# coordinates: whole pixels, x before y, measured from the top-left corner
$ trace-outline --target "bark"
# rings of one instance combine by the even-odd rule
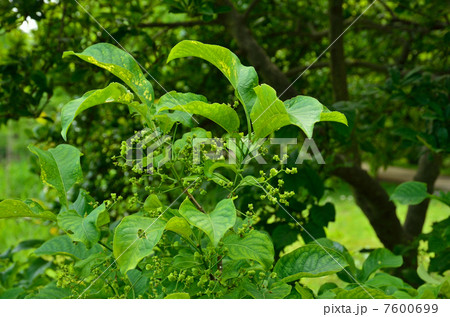
[[[243,54],[267,83],[273,87],[278,93],[283,95],[281,99],[287,99],[299,95],[295,88],[291,86],[291,82],[283,72],[273,63],[265,50],[258,43],[245,21],[245,16],[237,11],[229,1],[221,1],[225,4],[231,7],[230,11],[219,16],[220,21],[235,40],[239,48]]]
[[[434,189],[435,182],[439,175],[442,162],[442,156],[433,154],[427,148],[420,158],[417,172],[414,178],[415,181],[423,182],[427,184],[428,193],[432,194]],[[412,238],[417,237],[422,231],[429,203],[429,199],[427,199],[417,205],[410,205],[408,209],[407,216],[403,227],[406,234]]]
[[[396,207],[394,203],[389,200],[389,196],[379,182],[373,178],[364,170],[356,166],[346,167],[337,168],[333,173],[348,183],[353,187],[355,200],[356,202],[368,219],[377,236],[386,248],[393,250],[395,245],[402,244],[407,242],[402,226],[396,214]]]
[[[330,48],[330,54],[331,70],[333,94],[335,101],[349,100],[349,97],[347,83],[346,68],[343,39],[345,37],[341,35],[344,30],[344,21],[342,11],[343,0],[329,0],[329,6],[328,8],[329,12],[330,32],[330,44],[338,38]]]

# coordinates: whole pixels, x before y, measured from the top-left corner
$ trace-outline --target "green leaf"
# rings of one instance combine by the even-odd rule
[[[324,106],[316,99],[308,96],[297,96],[284,102],[286,109],[288,113],[291,124],[298,126],[306,135],[309,139],[312,137],[315,123],[321,121],[321,114]]]
[[[31,145],[28,147],[30,151],[38,156],[39,158],[41,169],[41,178],[43,183],[51,187],[55,188],[62,204],[68,207],[67,193],[75,183],[80,182],[83,178],[80,161],[81,152],[73,146],[62,144],[54,148],[45,151]]]
[[[201,261],[194,257],[194,255],[192,252],[182,249],[173,259],[173,264],[174,268],[181,269],[189,269],[195,267],[202,266],[203,264]]]
[[[78,115],[85,110],[95,106],[107,103],[119,103],[130,104],[133,100],[134,96],[123,85],[116,83],[112,83],[104,89],[93,90],[86,93],[80,98],[71,101],[64,105],[61,112],[61,121],[62,129],[61,134],[65,141],[67,139],[67,133],[70,126]]]
[[[180,217],[174,216],[167,222],[166,226],[166,230],[168,230],[174,232],[178,234],[184,238],[189,241],[191,241],[190,237],[193,233],[191,228],[189,224],[185,219]]]
[[[210,239],[215,248],[228,229],[230,229],[234,224],[236,220],[236,211],[232,199],[225,199],[219,202],[215,208],[211,213],[203,213],[197,210],[187,197],[181,205],[179,209],[179,213],[192,225],[205,232]]]
[[[31,295],[26,297],[26,298],[37,299],[61,299],[69,297],[71,295],[71,291],[68,289],[61,288],[56,286],[56,281],[54,281],[41,288],[36,295]]]
[[[226,236],[223,240],[224,246],[228,248],[228,252],[227,256],[234,260],[254,260],[260,263],[265,269],[269,269],[274,260],[274,249],[272,241],[268,235],[255,230],[254,230],[242,237],[242,238],[237,234],[231,234]]]
[[[188,293],[173,293],[168,295],[163,299],[190,299],[190,297]]]
[[[229,163],[223,160],[218,161],[208,160],[204,163],[204,174],[209,178],[213,178],[214,176],[214,171],[218,168],[226,168],[232,170],[235,174],[236,172],[236,165],[232,164]]]
[[[122,273],[125,273],[130,270],[135,268],[140,261],[145,257],[151,254],[154,247],[159,241],[163,233],[166,223],[160,219],[132,215],[124,218],[120,223],[115,230],[113,245],[113,252]]]
[[[111,44],[105,43],[99,43],[91,46],[86,49],[81,53],[75,53],[71,51],[64,52],[63,57],[74,55],[90,63],[107,70],[119,78],[129,86],[136,94],[143,103],[149,108],[154,103],[154,93],[152,85],[145,77],[135,59],[128,53]]]
[[[343,113],[336,111],[331,111],[327,108],[324,105],[324,109],[320,117],[320,121],[327,121],[336,122],[344,124],[348,126],[348,122],[346,117]]]
[[[294,281],[304,277],[317,277],[329,275],[339,272],[348,265],[343,256],[331,249],[311,244],[299,248],[281,257],[275,266],[274,270],[283,281],[288,282]]]
[[[192,115],[189,113],[181,111],[175,111],[171,112],[167,110],[160,110],[164,107],[172,108],[176,106],[183,106],[193,101],[198,101],[207,102],[207,100],[204,96],[192,93],[182,93],[171,91],[161,97],[156,105],[156,112],[159,114],[155,116],[155,118],[164,131],[169,131],[172,127],[175,122],[179,122],[184,125],[188,127],[193,127]]]
[[[274,89],[266,84],[264,84],[254,88],[257,98],[254,106],[250,114],[256,138],[263,138],[282,127],[290,124],[291,123],[289,115],[283,102],[279,100]]]
[[[143,209],[148,212],[151,212],[156,210],[159,208],[163,208],[163,205],[157,196],[158,195],[152,194],[146,198],[146,199],[144,203]]]
[[[185,112],[193,114],[197,114],[205,117],[211,120],[225,129],[228,133],[237,132],[240,124],[239,117],[235,110],[229,105],[216,103],[211,104],[201,101],[193,101],[183,105],[169,105],[167,104],[161,107],[159,111],[168,110],[176,110]]]
[[[393,268],[400,267],[403,263],[403,258],[399,255],[395,255],[387,249],[381,248],[372,251],[368,258],[367,258],[363,264],[360,280],[365,281],[368,279],[370,275],[379,269],[384,268]]]
[[[84,243],[89,248],[100,239],[100,231],[99,227],[109,222],[109,216],[104,203],[85,216],[81,216],[74,210],[63,211],[57,216],[59,226],[70,236],[73,241],[79,241]]]
[[[28,200],[24,202],[17,200],[7,199],[0,202],[0,218],[26,217],[35,218],[40,218],[49,220],[56,221],[56,215],[50,211],[46,211],[36,202],[32,200]]]
[[[337,288],[332,290],[330,290],[336,294],[337,295],[333,298],[336,299],[373,299],[371,298],[378,299],[393,299],[394,297],[386,295],[383,291],[380,290],[367,287],[364,288],[360,287],[360,286],[350,290],[348,290]]]
[[[256,100],[256,95],[253,89],[258,85],[258,77],[254,68],[243,66],[237,56],[227,49],[221,46],[204,44],[196,41],[182,41],[172,48],[167,63],[177,58],[193,56],[203,59],[211,63],[221,71],[230,82],[236,91],[237,96],[244,106],[247,116],[252,112],[252,108]]]
[[[261,184],[258,181],[254,176],[248,175],[249,176],[245,176],[240,182],[238,186],[238,187],[249,186],[256,186],[262,188]]]
[[[77,198],[75,202],[69,206],[69,209],[77,211],[77,213],[81,216],[85,216],[83,215],[88,214],[94,209],[93,204],[95,203],[95,199],[89,195],[89,193],[83,189],[81,189]]]
[[[291,286],[283,282],[277,282],[272,284],[267,287],[260,287],[253,284],[246,280],[243,285],[245,289],[249,295],[256,299],[281,299],[289,295],[291,291]]]
[[[62,236],[58,236],[51,239],[42,244],[39,248],[34,251],[35,255],[39,256],[48,255],[65,255],[69,256],[73,258],[82,260],[87,258],[93,254],[101,253],[103,250],[101,246],[97,244],[92,247],[91,249],[87,249],[83,243],[74,243],[68,236],[64,235]]]
[[[412,181],[403,183],[396,187],[392,195],[390,196],[391,200],[397,200],[400,204],[409,205],[415,205],[420,203],[428,197],[427,186],[426,184],[421,182]]]

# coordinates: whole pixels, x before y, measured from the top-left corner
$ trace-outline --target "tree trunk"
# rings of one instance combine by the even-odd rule
[[[344,30],[344,21],[342,11],[342,6],[343,0],[329,0],[328,4],[330,28],[330,43],[336,40],[330,49],[331,74],[334,99],[336,101],[349,100],[348,88],[347,83],[346,67],[344,49],[343,34],[337,41],[336,39],[341,35]]]
[[[393,250],[396,245],[406,243],[404,232],[401,224],[396,214],[396,207],[394,203],[389,200],[389,196],[379,182],[371,177],[366,171],[355,165],[350,167],[340,167],[335,170],[334,174],[350,184],[354,190],[355,201],[365,214],[379,239],[387,249]]]
[[[415,181],[423,182],[427,184],[428,193],[432,194],[434,189],[435,182],[439,175],[442,158],[440,155],[434,155],[430,150],[426,149],[420,158],[417,172],[414,178]],[[418,236],[422,231],[426,216],[426,213],[428,209],[429,199],[427,199],[417,205],[410,205],[408,209],[407,216],[404,225],[404,230],[409,237],[414,238]]]

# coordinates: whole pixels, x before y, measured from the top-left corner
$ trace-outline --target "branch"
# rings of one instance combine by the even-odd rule
[[[264,80],[282,95],[283,99],[291,98],[299,94],[297,90],[292,86],[290,81],[286,76],[279,68],[276,64],[272,62],[266,51],[260,46],[249,28],[246,24],[243,15],[237,11],[229,0],[222,0],[218,3],[232,7],[229,12],[219,15],[219,21],[224,25],[226,29],[235,40],[239,48],[248,60],[262,76]]]
[[[167,28],[188,27],[191,27],[201,25],[208,25],[217,24],[216,20],[206,22],[204,21],[198,20],[200,21],[190,21],[174,22],[168,23],[160,22],[156,22],[142,23],[138,24],[139,27],[146,28],[154,28],[158,27]]]
[[[254,8],[260,1],[261,0],[253,0],[252,2],[247,9],[244,14],[243,17],[244,20],[248,20],[247,19],[250,13]]]
[[[185,191],[187,195],[190,200],[197,208],[197,209],[201,211],[201,212],[206,214],[206,212],[200,204],[199,204],[191,193],[189,193],[188,189],[185,189]]]

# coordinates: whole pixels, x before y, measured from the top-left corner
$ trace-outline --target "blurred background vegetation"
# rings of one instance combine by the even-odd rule
[[[297,203],[290,210],[316,238],[326,236],[343,244],[353,253],[383,246],[414,259],[418,248],[410,255],[409,245],[419,245],[420,234],[430,232],[432,223],[449,217],[449,208],[437,201],[413,206],[397,206],[388,199],[396,183],[414,179],[427,183],[429,192],[450,189],[449,130],[450,126],[449,8],[445,1],[435,0],[366,1],[252,0],[163,0],[159,1],[131,0],[127,2],[55,0],[11,0],[0,3],[0,199],[36,197],[50,208],[56,204],[55,194],[41,186],[36,161],[26,148],[31,143],[50,148],[61,143],[59,111],[65,103],[91,89],[105,87],[114,78],[101,70],[73,59],[62,59],[62,53],[68,50],[78,52],[97,42],[121,43],[152,76],[156,97],[170,90],[199,93],[214,101],[229,102],[233,101],[232,89],[217,70],[201,60],[179,61],[166,65],[169,50],[181,40],[188,39],[225,46],[235,52],[244,64],[255,66],[261,80],[273,86],[283,100],[299,94],[314,96],[329,108],[344,112],[349,120],[349,128],[331,124],[316,128],[315,139],[327,165],[306,164],[292,181],[298,194]],[[98,201],[107,199],[112,192],[129,198],[138,190],[129,184],[130,173],[114,167],[111,157],[119,153],[120,143],[142,127],[141,122],[130,115],[128,109],[117,107],[96,107],[80,115],[69,134],[68,143],[77,146],[84,154],[82,161],[85,178],[83,185]],[[59,232],[50,226],[37,226],[34,220],[0,220],[0,253],[25,238],[44,239]],[[308,240],[286,219],[270,212],[260,225],[271,234],[278,251],[287,251]],[[325,220],[312,214],[329,202],[334,206]],[[282,128],[276,135],[303,138],[296,128]],[[117,217],[132,212],[126,202],[116,208]],[[394,170],[384,170],[394,166],[408,169],[406,174],[397,175]],[[334,41],[332,48],[320,55]],[[348,27],[345,36],[337,38]]]

